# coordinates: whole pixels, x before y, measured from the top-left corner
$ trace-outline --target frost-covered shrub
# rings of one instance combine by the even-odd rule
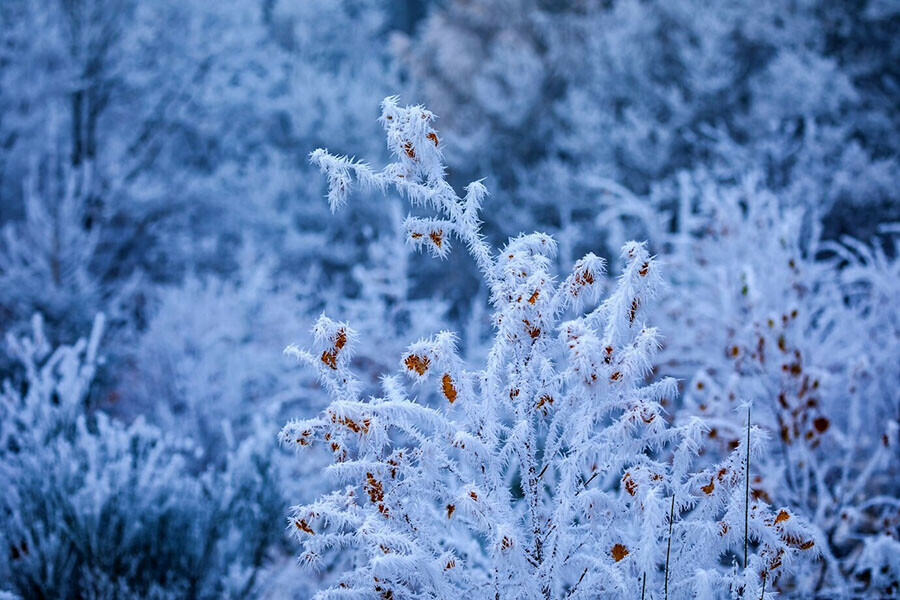
[[[269,525],[283,509],[278,483],[283,476],[269,462],[272,440],[248,442],[229,455],[224,468],[196,474],[188,468],[192,450],[190,443],[138,421],[126,426],[99,412],[86,411],[85,402],[99,362],[97,352],[104,318],[97,318],[90,339],[52,349],[45,338],[40,319],[36,317],[32,337],[8,337],[9,349],[28,376],[21,382],[5,381],[0,400],[0,483],[5,491],[0,504],[0,580],[4,589],[26,598],[111,598],[245,597],[259,587],[259,577],[281,533]]]
[[[676,421],[684,424],[699,414],[710,427],[705,434],[705,461],[722,460],[744,439],[745,418],[737,409],[745,399],[754,401],[754,421],[774,439],[769,452],[759,458],[760,469],[751,484],[752,495],[771,503],[788,506],[808,516],[818,539],[827,540],[819,567],[798,572],[795,583],[802,594],[826,593],[839,595],[892,593],[888,573],[897,571],[894,563],[878,578],[882,534],[895,541],[900,535],[898,528],[898,402],[896,392],[900,383],[900,313],[896,305],[898,262],[878,248],[845,238],[841,244],[822,242],[820,223],[806,211],[786,208],[752,176],[734,186],[722,186],[698,176],[680,178],[681,204],[675,215],[676,231],[657,240],[668,268],[661,318],[667,329],[681,333],[668,338],[655,366],[684,378],[686,388]]]
[[[252,250],[244,250],[237,260],[241,266],[231,278],[190,276],[182,285],[157,288],[158,305],[153,307],[154,315],[128,354],[128,359],[119,370],[115,384],[103,400],[108,410],[127,419],[142,415],[162,429],[192,439],[204,454],[204,461],[215,461],[255,431],[257,425],[284,414],[284,406],[311,411],[316,403],[304,408],[299,401],[309,384],[290,369],[270,347],[277,347],[293,331],[301,331],[301,323],[312,310],[309,306],[311,291],[304,285],[280,283],[274,272],[274,265]]]
[[[315,369],[333,401],[318,418],[288,422],[281,434],[282,442],[299,448],[326,446],[335,459],[328,471],[343,486],[309,504],[294,507],[289,526],[303,546],[302,563],[339,572],[337,581],[317,597],[450,597],[459,593],[508,598],[593,597],[600,591],[619,597],[638,597],[643,587],[657,597],[662,589],[676,597],[746,593],[754,597],[819,543],[797,515],[783,509],[774,514],[762,500],[746,503],[748,442],[760,453],[762,437],[750,434],[724,461],[695,472],[692,468],[704,427],[699,418],[681,427],[669,427],[662,403],[671,404],[678,389],[674,380],[648,377],[662,336],[646,323],[661,282],[658,266],[641,243],[623,245],[623,272],[604,302],[585,312],[603,287],[603,261],[590,253],[576,263],[570,275],[557,284],[550,270],[556,243],[543,233],[517,236],[496,254],[480,235],[479,207],[486,191],[480,182],[471,183],[461,199],[446,181],[433,115],[420,107],[402,108],[388,97],[382,115],[390,150],[397,160],[378,172],[361,163],[316,150],[311,157],[328,176],[332,207],[342,206],[357,178],[363,185],[396,189],[415,205],[432,209],[436,217],[407,217],[405,225],[411,245],[446,257],[453,237],[466,246],[490,289],[496,335],[483,368],[469,369],[457,351],[455,336],[446,330],[412,344],[399,363],[403,376],[384,375],[381,397],[361,398],[361,384],[351,369],[358,334],[346,324],[322,316],[315,325],[316,345],[312,352],[291,347],[287,351]],[[745,527],[754,545],[749,560]],[[745,569],[728,564],[741,555]]]

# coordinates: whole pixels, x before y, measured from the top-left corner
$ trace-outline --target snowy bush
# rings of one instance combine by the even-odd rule
[[[245,597],[259,587],[259,577],[280,534],[268,524],[281,512],[283,499],[278,492],[280,475],[269,462],[271,441],[251,440],[230,454],[223,469],[194,474],[187,468],[193,451],[190,442],[163,433],[139,419],[127,427],[99,412],[88,411],[84,405],[99,362],[98,347],[104,324],[103,316],[97,318],[89,339],[52,349],[46,340],[40,318],[35,317],[32,337],[7,337],[10,350],[28,376],[21,382],[5,381],[0,400],[0,483],[5,491],[0,506],[0,586],[23,597],[60,598],[108,598]]]
[[[667,329],[682,332],[668,339],[654,364],[685,379],[684,403],[675,414],[681,424],[701,415],[707,424],[704,461],[724,459],[742,440],[745,421],[735,410],[745,399],[754,401],[755,422],[774,440],[751,484],[753,496],[807,514],[818,539],[827,540],[818,567],[798,572],[796,584],[802,594],[890,594],[891,584],[878,583],[874,574],[884,565],[870,562],[873,531],[897,539],[898,532],[898,408],[896,389],[900,382],[900,312],[890,298],[896,294],[898,261],[877,247],[846,238],[839,244],[823,241],[821,226],[806,210],[785,208],[761,185],[759,177],[749,176],[734,186],[721,186],[698,174],[680,178],[681,202],[674,215],[661,211],[658,217],[676,222],[676,231],[658,239],[668,270],[661,317]],[[666,225],[648,228],[665,232]]]
[[[762,437],[750,433],[724,461],[697,472],[691,468],[705,427],[699,419],[677,428],[668,425],[663,404],[671,405],[678,389],[674,379],[647,377],[662,336],[646,323],[661,282],[658,266],[641,243],[623,245],[624,270],[604,302],[585,312],[603,288],[603,261],[590,253],[575,264],[571,274],[557,284],[549,270],[556,243],[543,233],[517,236],[496,254],[481,237],[478,211],[486,190],[480,182],[470,184],[463,199],[447,184],[433,115],[420,107],[401,108],[392,97],[383,102],[382,120],[395,161],[377,173],[365,164],[316,150],[311,159],[328,175],[331,206],[342,206],[357,179],[362,185],[395,189],[415,205],[431,209],[437,216],[405,219],[410,245],[446,257],[453,237],[467,247],[491,292],[496,335],[484,367],[470,370],[456,351],[456,337],[446,330],[412,344],[399,363],[403,376],[384,375],[381,397],[360,398],[361,386],[350,367],[358,336],[348,325],[322,316],[315,325],[315,351],[288,348],[289,353],[316,369],[333,402],[318,418],[288,422],[281,434],[281,442],[301,448],[325,445],[335,458],[328,471],[342,487],[292,511],[290,526],[304,549],[300,561],[316,569],[327,565],[342,572],[337,582],[317,597],[449,597],[461,593],[508,598],[593,597],[598,589],[618,597],[637,597],[643,589],[685,598],[696,592],[723,596],[740,591],[755,597],[800,559],[815,552],[816,539],[800,517],[785,509],[773,513],[763,501],[746,502],[747,458],[762,451]]]

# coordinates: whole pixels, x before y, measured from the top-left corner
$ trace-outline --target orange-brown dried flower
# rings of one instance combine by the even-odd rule
[[[545,407],[548,407],[554,403],[554,400],[552,396],[544,394],[539,399],[536,405],[536,409],[541,409]]]
[[[534,339],[541,335],[541,329],[535,326],[533,326],[529,320],[526,319],[522,321],[525,326],[526,330],[531,338]]]
[[[453,381],[450,375],[445,373],[442,378],[442,391],[444,395],[448,400],[451,404],[454,403],[457,397],[458,393],[454,385],[453,386]]]
[[[427,356],[420,357],[414,354],[410,354],[404,361],[405,366],[411,371],[415,372],[421,376],[427,371],[430,365],[430,361]]]
[[[366,491],[368,494],[371,502],[376,503],[382,502],[384,498],[383,486],[382,486],[381,482],[375,479],[372,473],[366,473],[367,480],[365,487]]]
[[[370,423],[371,423],[369,419],[365,419],[360,423],[348,417],[339,417],[332,413],[332,422],[346,427],[355,433],[368,433]]]
[[[327,350],[322,352],[321,361],[328,366],[333,370],[337,369],[336,363],[337,357],[337,352]]]
[[[296,519],[294,522],[295,527],[299,530],[312,535],[316,535],[314,531],[308,524],[306,520],[302,519]]]
[[[346,345],[347,340],[347,336],[344,328],[340,328],[337,333],[335,338],[334,347],[337,351],[341,349]]]
[[[633,323],[636,317],[636,313],[639,305],[639,300],[636,298],[634,298],[631,305],[629,313],[629,323]]]

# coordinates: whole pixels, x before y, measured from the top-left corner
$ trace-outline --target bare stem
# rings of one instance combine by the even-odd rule
[[[744,569],[746,569],[748,561],[749,519],[749,484],[750,462],[750,422],[751,417],[750,410],[751,410],[748,404],[747,431],[746,465],[745,480],[745,528],[744,551]]]
[[[667,546],[664,586],[664,591],[665,599],[667,600],[668,596],[668,585],[669,565],[672,535],[674,515],[674,508],[675,496],[673,492],[670,511],[669,526],[669,534]]]

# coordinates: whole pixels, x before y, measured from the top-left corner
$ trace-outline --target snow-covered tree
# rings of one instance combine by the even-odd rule
[[[400,360],[401,375],[384,375],[381,397],[361,398],[361,384],[350,368],[358,334],[347,324],[321,316],[314,329],[317,345],[312,352],[289,346],[288,352],[315,369],[333,401],[318,418],[288,422],[281,434],[282,442],[300,448],[325,445],[335,457],[329,471],[343,487],[292,510],[289,526],[305,548],[300,561],[314,568],[329,565],[342,575],[317,597],[442,598],[464,593],[502,598],[592,597],[600,590],[618,597],[638,597],[642,589],[686,598],[701,589],[716,595],[742,592],[755,596],[816,543],[799,517],[784,509],[775,514],[760,500],[750,505],[745,495],[751,442],[758,454],[762,438],[750,434],[725,460],[699,472],[691,469],[704,427],[698,419],[679,429],[668,426],[663,403],[671,405],[678,390],[675,380],[647,377],[662,336],[646,322],[661,282],[658,266],[641,243],[623,245],[624,270],[605,301],[585,312],[603,286],[604,262],[592,253],[577,261],[570,275],[557,283],[550,270],[556,242],[545,234],[519,235],[495,253],[480,234],[479,208],[487,190],[479,181],[471,183],[461,199],[446,181],[433,114],[420,107],[401,108],[392,97],[383,102],[382,120],[394,162],[377,172],[365,164],[317,150],[311,158],[328,175],[331,207],[341,207],[357,180],[364,186],[395,189],[415,205],[433,210],[435,217],[410,216],[404,221],[410,245],[446,257],[454,238],[466,246],[490,289],[496,335],[483,368],[470,369],[458,354],[455,336],[446,330],[412,344]],[[742,547],[744,571],[726,566],[728,554],[739,555]],[[755,551],[748,559],[748,541],[752,538]]]

